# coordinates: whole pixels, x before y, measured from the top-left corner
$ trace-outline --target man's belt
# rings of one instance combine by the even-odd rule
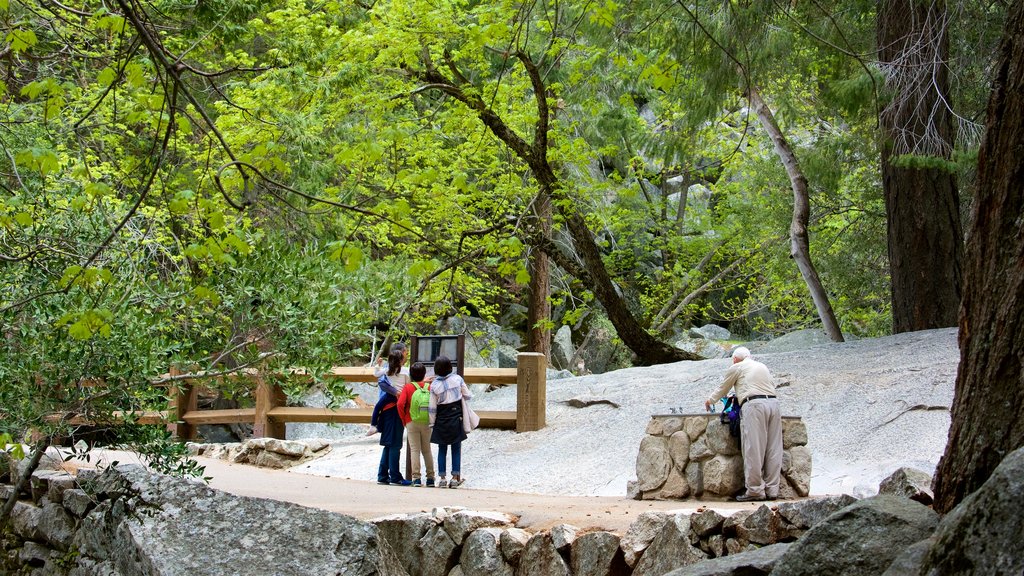
[[[773,395],[752,395],[745,398],[742,403],[741,406],[751,400],[758,399],[774,399],[777,397]]]

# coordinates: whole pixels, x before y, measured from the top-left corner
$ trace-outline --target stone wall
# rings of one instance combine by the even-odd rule
[[[122,465],[102,473],[83,471],[76,477],[61,471],[37,470],[11,515],[11,533],[0,541],[0,574],[46,576],[275,575],[331,574],[370,576],[655,576],[712,558],[737,557],[736,562],[751,562],[763,570],[810,528],[856,500],[848,495],[759,507],[726,517],[707,509],[695,514],[644,512],[623,534],[564,524],[536,533],[517,527],[516,516],[451,507],[366,521],[277,501],[238,497],[208,488],[198,481],[177,479],[149,472],[136,465]],[[740,561],[739,554],[778,544],[772,551]],[[0,485],[0,496],[8,497],[13,488]]]
[[[640,445],[636,463],[637,480],[628,482],[627,493],[633,499],[721,499],[730,497],[744,488],[743,465],[738,440],[731,436],[727,425],[721,424],[718,414],[671,414],[652,416]],[[806,427],[799,417],[783,417],[783,445],[784,451],[780,497],[786,499],[808,496],[811,474],[811,456],[808,448]]]

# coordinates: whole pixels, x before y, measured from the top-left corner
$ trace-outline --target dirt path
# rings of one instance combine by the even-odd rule
[[[460,506],[479,511],[498,511],[520,516],[518,527],[539,531],[564,522],[580,528],[598,528],[622,534],[641,513],[648,511],[683,511],[691,513],[702,507],[710,507],[725,515],[744,509],[756,509],[757,505],[750,503],[679,501],[639,501],[613,497],[579,497],[540,495],[473,489],[470,481],[458,489],[420,488],[379,485],[373,482],[316,476],[273,470],[203,458],[197,458],[206,468],[206,476],[212,476],[211,487],[238,495],[274,499],[351,515],[361,519],[369,519],[387,515],[427,512],[436,507]]]
[[[200,457],[196,461],[206,467],[205,476],[211,477],[209,486],[236,495],[278,500],[350,515],[365,520],[389,515],[428,512],[435,507],[461,506],[471,510],[503,512],[519,516],[518,526],[531,531],[540,531],[562,523],[567,523],[582,529],[602,529],[622,534],[641,513],[649,511],[675,511],[692,513],[703,507],[711,507],[726,516],[743,509],[756,509],[757,505],[751,503],[680,501],[639,501],[613,497],[582,497],[542,495],[472,489],[471,479],[460,489],[418,488],[378,485],[374,482],[317,476],[270,469]],[[90,463],[78,462],[77,467],[91,467],[114,460],[123,463],[139,463],[134,454],[109,453],[95,454]]]

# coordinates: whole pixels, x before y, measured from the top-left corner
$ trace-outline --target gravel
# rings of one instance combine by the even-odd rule
[[[876,493],[879,482],[902,465],[933,473],[945,446],[959,355],[956,329],[942,329],[840,343],[815,344],[796,350],[788,349],[801,344],[765,346],[765,352],[754,351],[754,357],[765,363],[776,377],[784,415],[801,416],[807,426],[813,465],[811,494],[847,493],[861,498]],[[635,458],[651,414],[701,413],[705,397],[715,388],[731,360],[719,359],[621,370],[603,374],[547,380],[547,426],[540,431],[518,434],[512,431],[478,429],[463,444],[462,472],[467,482],[465,487],[542,494],[585,496],[625,496],[627,482],[635,477]],[[330,439],[333,449],[327,456],[292,469],[292,472],[375,481],[380,452],[377,436],[365,437],[366,426],[288,425],[288,439],[319,437]],[[515,390],[512,386],[487,392],[483,386],[474,386],[473,408],[480,410],[515,410]],[[578,408],[565,403],[573,399],[612,401]],[[359,384],[358,392],[372,402],[376,397],[376,387]]]

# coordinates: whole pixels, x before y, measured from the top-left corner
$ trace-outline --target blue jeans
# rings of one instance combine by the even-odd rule
[[[382,482],[399,483],[404,479],[400,471],[400,458],[401,446],[382,446],[382,453],[378,469],[378,482]]]
[[[451,445],[452,459],[452,476],[458,475],[461,476],[460,472],[461,464],[461,441]],[[438,467],[439,477],[446,477],[446,458],[449,445],[443,444],[438,444]]]

